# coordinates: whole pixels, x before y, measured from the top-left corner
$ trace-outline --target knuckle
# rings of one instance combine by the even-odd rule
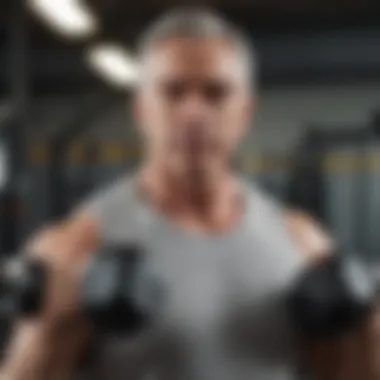
[[[26,251],[29,256],[44,258],[52,255],[56,255],[64,249],[65,245],[65,239],[63,239],[63,232],[61,228],[57,226],[51,226],[46,228],[45,228],[40,232],[35,235],[26,245]]]

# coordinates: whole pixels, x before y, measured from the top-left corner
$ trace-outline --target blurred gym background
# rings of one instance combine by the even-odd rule
[[[257,114],[249,133],[236,157],[234,165],[250,178],[255,179],[282,200],[307,210],[325,222],[342,242],[362,252],[369,261],[380,256],[380,2],[373,0],[346,0],[332,2],[328,0],[209,0],[206,4],[217,9],[244,28],[255,44],[260,60],[260,97],[257,104]],[[173,6],[186,3],[178,0],[133,1],[115,0],[1,0],[0,5],[0,196],[0,252],[14,252],[27,235],[49,220],[59,218],[95,187],[102,186],[124,170],[135,167],[139,159],[139,141],[129,110],[129,100],[137,69],[134,60],[134,39],[157,14]]]

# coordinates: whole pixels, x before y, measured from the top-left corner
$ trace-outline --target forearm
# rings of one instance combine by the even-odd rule
[[[9,343],[4,360],[1,372],[2,376],[6,379],[15,380],[19,380],[27,378],[31,380],[42,380],[47,379],[49,368],[49,363],[54,357],[54,347],[50,341],[52,338],[43,327],[35,324],[23,324],[18,327],[16,332]]]
[[[48,331],[45,327],[27,324],[20,327],[11,342],[5,358],[1,374],[0,380],[68,380],[72,374],[80,356],[83,350],[87,335],[86,329],[82,329],[76,328],[69,333],[65,331]]]
[[[333,342],[322,342],[309,346],[307,361],[310,372],[315,376],[311,377],[316,380],[380,380],[379,364],[376,359],[376,343],[374,339],[373,331],[366,326],[363,330],[354,333],[346,337]]]

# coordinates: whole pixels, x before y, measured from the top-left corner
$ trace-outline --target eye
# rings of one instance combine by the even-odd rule
[[[175,101],[180,99],[185,95],[186,91],[186,87],[183,83],[174,81],[172,82],[164,83],[161,87],[161,91],[162,93],[167,99]]]
[[[231,92],[231,88],[227,84],[221,83],[208,83],[204,88],[204,95],[206,99],[210,102],[215,103],[220,103],[224,101],[230,94]]]

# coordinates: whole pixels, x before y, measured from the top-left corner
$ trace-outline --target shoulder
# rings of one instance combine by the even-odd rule
[[[132,198],[133,182],[134,184],[133,178],[124,176],[102,186],[94,191],[75,207],[72,213],[75,217],[87,217],[91,216],[96,219],[102,218],[106,212],[111,213],[119,208],[122,203],[123,207],[128,207],[128,199]]]
[[[306,259],[311,262],[318,261],[327,257],[335,248],[335,243],[333,238],[324,226],[310,215],[302,211],[295,209],[288,209],[290,208],[284,210],[283,215],[285,226],[289,234],[301,253],[305,255]]]

